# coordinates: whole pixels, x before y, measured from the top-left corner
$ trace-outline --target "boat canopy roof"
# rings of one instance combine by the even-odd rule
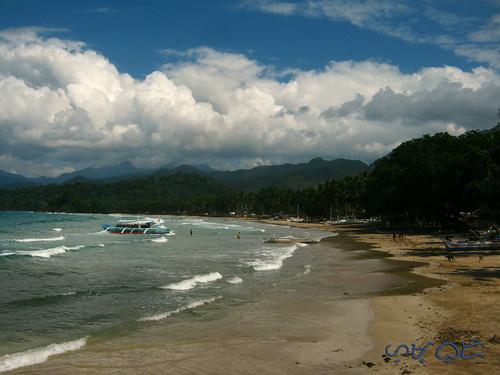
[[[135,224],[139,225],[150,224],[159,224],[164,223],[164,220],[159,218],[155,219],[156,218],[142,218],[140,219],[124,219],[118,220],[118,224],[128,224],[130,225]]]

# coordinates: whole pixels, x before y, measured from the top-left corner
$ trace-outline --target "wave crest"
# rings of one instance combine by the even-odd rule
[[[60,237],[44,238],[37,238],[19,239],[14,239],[15,242],[27,243],[28,242],[44,242],[57,241],[61,241],[65,239],[64,236],[58,236]]]
[[[163,237],[155,238],[150,240],[151,242],[160,243],[164,243],[168,242],[168,239],[166,237],[162,236]]]
[[[77,340],[56,344],[51,344],[45,347],[29,350],[22,352],[6,355],[0,358],[0,372],[8,371],[22,367],[45,362],[50,356],[64,353],[64,352],[77,350],[83,347],[86,343],[87,338],[85,337]]]
[[[221,279],[223,276],[218,272],[213,272],[208,274],[202,275],[196,275],[191,278],[182,281],[177,283],[174,283],[161,287],[162,289],[179,290],[189,290],[193,288],[199,284],[203,284],[215,281]]]
[[[148,316],[138,319],[138,321],[156,321],[164,319],[169,317],[180,312],[193,309],[215,301],[224,298],[220,295],[211,298],[194,301],[186,305],[174,310],[159,314]]]
[[[0,252],[0,256],[12,256],[16,255],[36,257],[49,258],[54,255],[62,254],[68,251],[74,250],[78,250],[85,247],[83,244],[78,246],[69,247],[65,246],[60,246],[52,248],[39,250],[20,250],[13,252],[10,251],[1,253]]]
[[[237,276],[233,276],[235,277],[232,277],[226,280],[228,282],[226,283],[234,284],[238,284],[242,283],[243,280],[239,277]]]
[[[292,256],[295,251],[298,247],[296,243],[294,245],[287,247],[280,247],[264,248],[262,253],[264,257],[260,259],[248,262],[246,263],[250,266],[252,266],[255,271],[263,271],[276,270],[280,269],[283,265],[283,261],[288,258]]]

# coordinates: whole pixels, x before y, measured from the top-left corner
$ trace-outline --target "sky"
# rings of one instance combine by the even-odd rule
[[[0,0],[0,169],[28,176],[53,176],[91,166],[113,165],[128,160],[140,167],[156,167],[170,163],[205,164],[221,169],[249,168],[260,165],[305,161],[315,157],[360,159],[369,163],[383,156],[403,142],[422,135],[443,132],[458,135],[470,129],[486,129],[495,126],[500,105],[500,0],[411,1],[407,0],[205,1],[42,1]]]

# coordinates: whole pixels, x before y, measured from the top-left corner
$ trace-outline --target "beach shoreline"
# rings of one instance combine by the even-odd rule
[[[403,279],[405,288],[409,287],[408,278],[397,273],[384,274],[393,270],[381,257],[365,257],[368,246],[347,236],[327,237],[319,243],[297,248],[293,257],[288,258],[280,272],[281,276],[266,284],[266,288],[246,302],[231,301],[230,295],[192,311],[187,311],[156,322],[140,323],[128,334],[101,338],[91,336],[80,350],[50,357],[45,363],[19,368],[12,373],[92,373],[135,373],[142,371],[153,373],[240,373],[291,374],[324,373],[349,374],[366,373],[371,370],[363,362],[368,361],[367,353],[374,348],[369,332],[373,319],[372,296],[382,293],[388,288],[398,288]],[[367,291],[366,285],[370,285],[372,291]],[[265,271],[260,277],[266,278]]]
[[[391,260],[406,262],[421,262],[415,267],[411,267],[410,272],[430,279],[442,281],[442,285],[428,287],[418,292],[376,296],[370,299],[374,317],[368,330],[373,341],[373,347],[365,356],[370,363],[373,372],[392,374],[481,374],[500,370],[500,280],[500,254],[466,255],[456,254],[452,262],[445,258],[446,252],[439,237],[432,235],[412,234],[394,239],[392,233],[378,233],[358,225],[333,225],[286,222],[273,223],[302,228],[321,229],[344,234],[370,246],[373,251],[381,251],[390,256]],[[432,341],[438,344],[446,341],[470,343],[475,339],[485,344],[475,351],[483,353],[484,357],[471,360],[460,359],[446,363],[435,358],[435,352],[429,351],[423,364],[410,357],[399,356],[397,361],[384,355],[384,348],[391,343],[393,349],[402,343],[410,346],[413,342],[420,346]]]
[[[340,234],[304,248],[286,261],[296,266],[306,264],[300,257],[309,256],[308,265],[298,277],[309,277],[313,288],[301,290],[285,289],[287,293],[272,293],[273,285],[256,301],[240,306],[233,306],[224,314],[208,321],[196,318],[187,323],[174,316],[166,326],[152,324],[131,335],[104,342],[92,340],[81,350],[53,357],[39,365],[18,368],[13,373],[124,373],[148,372],[153,373],[225,373],[301,374],[312,373],[360,374],[380,373],[385,374],[461,374],[493,372],[499,368],[499,345],[494,338],[499,329],[496,319],[498,315],[498,278],[486,276],[478,281],[473,277],[479,266],[499,267],[498,255],[481,260],[469,258],[448,262],[439,251],[432,253],[439,245],[438,239],[431,236],[409,235],[403,240],[393,241],[391,233],[374,233],[358,227],[271,221],[262,221],[267,224],[323,230]],[[431,352],[425,356],[425,365],[409,357],[391,358],[383,357],[386,345],[421,344],[429,341],[466,340],[478,338],[486,342],[483,359],[455,361],[449,364],[436,360]],[[342,298],[330,298],[334,288],[343,288]],[[344,270],[336,268],[340,260],[349,265]],[[368,286],[377,286],[375,293],[365,292]],[[217,307],[217,302],[202,309],[209,310]]]

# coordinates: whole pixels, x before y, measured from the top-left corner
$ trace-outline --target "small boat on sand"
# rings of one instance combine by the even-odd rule
[[[500,229],[496,225],[492,225],[486,232],[480,232],[471,230],[469,231],[473,236],[474,238],[465,239],[459,240],[454,240],[449,237],[442,240],[447,250],[453,251],[474,250],[500,250]]]
[[[162,224],[164,221],[161,219],[157,219],[145,218],[143,219],[126,219],[120,220],[115,224],[103,224],[102,227],[106,232],[114,234],[144,234],[153,235],[170,234],[171,230],[163,225]]]
[[[474,240],[456,241],[444,239],[443,242],[447,250],[452,251],[477,250],[500,250],[500,240]]]

